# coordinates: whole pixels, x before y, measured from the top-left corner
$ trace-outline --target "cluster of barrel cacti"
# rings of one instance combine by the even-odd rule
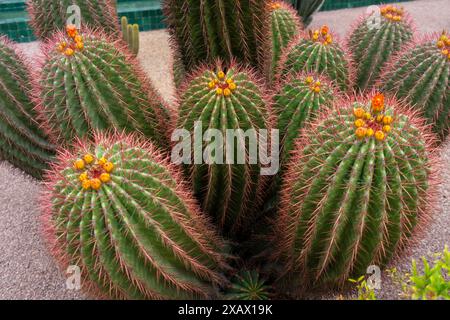
[[[138,65],[136,57],[139,47],[138,26],[131,26],[124,17],[121,29],[111,1],[32,1],[29,6],[36,35],[46,39],[42,47],[43,57],[32,77],[24,60],[7,40],[0,39],[0,156],[39,179],[45,171],[43,203],[46,230],[52,250],[63,267],[76,264],[81,268],[82,287],[96,296],[119,299],[194,299],[198,298],[265,299],[275,296],[297,297],[303,287],[342,286],[348,278],[363,275],[370,264],[385,265],[408,244],[415,231],[429,217],[434,193],[436,168],[434,135],[429,129],[430,123],[442,141],[449,130],[450,34],[444,31],[415,44],[413,22],[402,8],[382,5],[379,25],[373,28],[371,17],[362,16],[343,44],[326,24],[308,31],[293,8],[284,2],[260,0],[199,2],[167,0],[163,2],[173,50],[173,68],[177,89],[176,109],[168,107]],[[280,169],[273,177],[261,174],[266,164],[260,155],[269,150],[279,154]],[[66,23],[68,3],[80,5],[84,20],[81,28]],[[255,271],[238,272],[241,265],[262,261]],[[274,151],[276,136],[269,135],[271,128],[279,131],[280,147]],[[170,151],[172,160],[181,158],[183,164],[168,163]],[[264,249],[252,252],[255,242]]]

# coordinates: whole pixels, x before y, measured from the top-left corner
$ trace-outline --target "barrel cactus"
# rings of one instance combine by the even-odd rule
[[[254,139],[261,145],[265,143],[261,130],[268,129],[268,100],[262,90],[259,82],[251,72],[232,64],[226,71],[218,62],[213,68],[201,68],[192,74],[181,90],[179,112],[179,116],[176,127],[191,133],[194,138],[193,145],[194,150],[189,171],[195,193],[202,202],[204,210],[212,215],[223,232],[232,235],[240,233],[251,220],[259,202],[265,180],[261,174],[261,165],[256,150],[250,148],[250,144],[246,142],[246,136],[249,140]],[[211,128],[221,132],[223,143],[216,136],[208,137]],[[235,135],[235,139],[228,141],[231,132]],[[196,155],[204,158],[198,159]],[[230,145],[234,141],[234,146]],[[208,155],[207,159],[204,154]]]
[[[124,43],[120,40],[112,41],[103,34],[88,31],[80,32],[73,26],[67,26],[67,35],[60,33],[56,34],[52,41],[46,44],[44,50],[46,56],[41,69],[41,76],[36,87],[40,100],[38,108],[46,119],[48,130],[56,140],[64,144],[70,145],[75,137],[83,138],[90,135],[95,130],[103,130],[113,128],[127,132],[138,131],[151,139],[158,147],[167,148],[169,144],[168,139],[168,133],[169,113],[162,100],[138,66],[136,60],[120,45]]]
[[[412,22],[409,16],[403,9],[391,5],[387,5],[381,8],[381,16],[377,18],[372,15],[364,15],[356,24],[354,30],[348,35],[348,47],[352,55],[356,70],[355,86],[362,91],[372,88],[379,77],[384,66],[393,55],[399,52],[402,47],[413,39],[414,29]]]
[[[115,0],[28,0],[27,6],[30,17],[30,22],[37,37],[41,39],[50,38],[55,31],[64,29],[69,19],[73,12],[67,12],[70,6],[76,5],[80,8],[81,20],[82,26],[89,26],[92,28],[102,28],[108,33],[119,36],[120,32],[118,18],[116,9]]]
[[[271,288],[261,276],[257,270],[244,270],[235,276],[230,287],[227,292],[226,298],[230,300],[269,300]]]
[[[71,151],[60,151],[56,162],[47,174],[46,190],[42,198],[45,225],[50,245],[56,257],[64,267],[75,265],[80,268],[82,279],[81,287],[94,294],[115,299],[179,299],[212,298],[217,296],[217,286],[226,285],[221,272],[228,269],[225,259],[226,246],[216,234],[209,221],[199,213],[196,203],[177,172],[152,145],[138,137],[119,134],[107,135],[95,134],[94,140],[86,142],[78,142]]]
[[[393,59],[391,63],[386,67],[379,85],[385,91],[402,99],[406,99],[410,104],[419,110],[433,127],[434,132],[438,134],[442,141],[448,135],[450,128],[450,33],[444,32],[441,34],[435,34],[430,36],[426,36],[421,42],[410,47]]]
[[[353,104],[339,110],[325,113],[298,141],[296,153],[292,158],[283,191],[276,233],[277,245],[275,256],[286,264],[286,276],[292,284],[298,284],[300,280],[305,285],[342,285],[348,278],[365,274],[369,265],[385,266],[394,255],[407,244],[415,228],[421,225],[426,218],[430,203],[429,199],[434,190],[434,153],[430,148],[434,142],[423,121],[413,112],[392,100],[386,102],[383,95],[377,94],[368,102],[361,99]]]
[[[344,91],[350,88],[351,84],[351,66],[347,54],[329,28],[326,25],[317,30],[311,30],[307,33],[302,33],[300,36],[293,40],[283,53],[283,56],[280,62],[280,67],[277,74],[278,80],[287,74],[294,73],[302,71],[320,73],[326,74],[331,80],[336,82],[337,86]]]
[[[307,123],[313,121],[317,115],[326,110],[332,108],[333,102],[339,98],[340,93],[326,77],[309,73],[299,73],[294,75],[290,75],[281,85],[279,91],[274,98],[273,113],[276,115],[277,123],[276,129],[280,130],[280,138],[282,142],[282,148],[280,158],[283,164],[288,162],[292,151],[295,147],[295,141],[300,136],[301,130]]]
[[[267,21],[267,8],[268,0],[237,0],[215,1],[163,0],[163,10],[167,18],[166,21],[175,50],[180,50],[179,55],[187,72],[195,70],[201,62],[212,63],[219,58],[228,64],[234,58],[253,67],[262,68],[263,64],[266,39],[264,21]]]
[[[0,159],[6,160],[36,178],[41,178],[43,171],[47,168],[47,164],[53,160],[55,146],[49,142],[46,135],[40,127],[38,120],[30,94],[31,90],[31,77],[27,67],[27,63],[22,55],[6,37],[0,37],[0,155]]]
[[[302,28],[302,24],[300,18],[292,7],[284,2],[280,1],[277,1],[269,4],[270,15],[270,37],[271,43],[270,50],[270,54],[267,58],[267,62],[266,62],[268,70],[267,72],[268,78],[271,82],[273,80],[276,71],[279,66],[279,61],[281,57],[282,50],[286,48],[289,43],[294,37],[298,35]]]

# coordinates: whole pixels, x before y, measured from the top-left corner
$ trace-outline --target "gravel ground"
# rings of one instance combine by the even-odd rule
[[[58,268],[48,253],[43,240],[39,217],[38,196],[41,188],[38,182],[28,177],[19,170],[4,162],[0,162],[0,200],[0,299],[86,299],[81,292],[66,290],[64,275]],[[450,165],[450,140],[442,148],[442,155],[445,164],[442,175],[443,183],[440,188],[440,202],[424,237],[397,261],[392,265],[401,270],[408,270],[412,258],[419,258],[424,255],[429,257],[432,252],[441,251],[450,240]],[[173,102],[174,89],[170,69],[170,52],[167,31],[162,30],[141,33],[141,41],[142,45],[139,57],[142,65],[164,98],[169,102]],[[421,0],[402,4],[411,12],[416,21],[419,31],[424,33],[445,29],[450,30],[450,5],[448,0]],[[322,12],[315,16],[312,27],[317,27],[326,23],[342,37],[355,19],[367,9],[359,8],[345,10]],[[381,299],[398,299],[399,289],[387,276],[383,274],[382,290],[376,294]],[[35,42],[20,45],[27,55],[34,58],[39,52],[39,44]]]

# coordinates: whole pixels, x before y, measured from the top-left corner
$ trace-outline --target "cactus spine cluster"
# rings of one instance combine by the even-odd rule
[[[115,2],[114,0],[28,0],[27,5],[31,20],[30,22],[37,37],[41,39],[50,38],[55,31],[64,29],[70,16],[74,14],[73,12],[69,13],[67,11],[70,6],[77,5],[80,9],[82,27],[100,28],[109,34],[114,35],[119,34],[120,30],[119,28]]]
[[[391,5],[388,5],[381,8],[381,16],[378,20],[372,16],[366,16],[359,20],[354,30],[350,34],[348,38],[348,46],[355,64],[356,70],[355,86],[362,91],[369,89],[373,86],[379,77],[384,66],[393,55],[399,52],[403,45],[412,40],[414,31],[411,20],[402,8],[397,8]]]
[[[178,299],[211,298],[217,296],[216,285],[223,285],[224,281],[220,272],[228,268],[225,261],[224,243],[216,235],[209,222],[200,214],[195,202],[177,172],[156,150],[151,144],[143,142],[135,136],[108,136],[96,135],[92,142],[76,144],[74,151],[61,151],[56,163],[48,173],[47,190],[43,198],[46,225],[50,243],[55,249],[54,253],[64,266],[75,265],[80,267],[83,282],[82,286],[92,292],[109,298],[154,299]]]
[[[387,92],[391,94],[395,94],[398,98],[407,100],[412,106],[416,107],[433,126],[433,130],[437,133],[442,140],[448,135],[450,128],[450,35],[447,31],[439,35],[427,36],[422,43],[415,45],[399,55],[387,66],[380,82],[380,86]]]
[[[377,94],[370,103],[365,101],[353,103],[353,107],[348,107],[329,113],[300,138],[296,155],[292,157],[289,173],[284,185],[277,230],[278,246],[276,256],[285,258],[289,277],[309,283],[343,284],[351,276],[366,274],[366,268],[372,264],[384,266],[398,250],[404,246],[417,224],[425,217],[433,179],[432,162],[433,153],[429,150],[431,135],[423,129],[422,122],[412,113],[391,101],[385,102],[383,95]]]
[[[293,38],[297,36],[302,28],[301,20],[293,9],[285,3],[281,1],[277,1],[269,4],[270,15],[270,32],[271,46],[270,55],[268,63],[268,71],[269,80],[272,81],[279,66],[279,62],[282,52]]]
[[[305,124],[314,120],[317,115],[328,109],[332,109],[333,101],[338,98],[338,94],[331,83],[324,77],[320,75],[305,73],[298,74],[289,76],[283,83],[279,91],[274,98],[273,111],[277,119],[277,124],[276,128],[280,131],[280,138],[282,142],[282,148],[280,158],[282,163],[288,162],[292,151],[295,146],[295,141],[299,136]]]
[[[123,40],[127,43],[130,50],[133,54],[135,56],[137,56],[139,52],[140,41],[139,36],[139,25],[137,24],[129,24],[126,16],[121,17],[121,24],[122,34]]]
[[[293,40],[284,53],[280,63],[280,69],[278,73],[278,79],[286,75],[286,74],[295,73],[302,71],[326,74],[330,80],[335,81],[337,86],[344,91],[350,88],[351,84],[350,74],[350,64],[347,59],[347,55],[328,28],[328,26],[323,26],[318,30],[310,30],[308,34],[304,34]]]
[[[43,170],[47,169],[47,164],[52,161],[54,153],[54,146],[48,142],[47,137],[40,127],[30,94],[32,88],[30,75],[23,57],[5,37],[0,37],[0,158],[7,160],[14,165],[36,178],[41,178]]]
[[[219,145],[222,155],[216,154],[211,150],[211,159],[208,163],[190,165],[190,175],[195,193],[201,200],[204,210],[214,216],[216,222],[226,234],[233,234],[239,233],[245,224],[250,222],[260,197],[264,180],[260,174],[261,166],[259,160],[251,164],[249,145],[242,136],[236,135],[234,147],[228,145],[227,130],[240,130],[244,133],[251,129],[250,135],[256,139],[261,139],[259,129],[268,129],[268,108],[266,99],[260,86],[251,73],[233,65],[225,72],[219,64],[211,69],[200,70],[193,74],[182,90],[177,128],[186,130],[196,136],[196,123],[201,125],[200,140],[209,129],[217,129],[223,134],[223,146],[213,138],[210,140]],[[194,155],[200,145],[204,151],[211,149],[210,142],[194,141]],[[228,156],[227,150],[231,150],[232,156]],[[199,163],[195,159],[190,163]]]
[[[130,132],[137,131],[150,138],[158,146],[162,148],[168,148],[168,132],[169,114],[161,99],[139,68],[133,58],[127,55],[126,50],[121,50],[118,40],[114,42],[104,35],[88,32],[79,33],[75,27],[70,24],[67,28],[67,35],[59,34],[48,44],[45,51],[47,56],[42,67],[41,77],[38,87],[40,98],[39,108],[45,117],[49,131],[55,139],[63,144],[70,145],[75,137],[83,138],[90,135],[95,130],[103,130],[113,128]]]
[[[263,68],[264,53],[266,40],[264,23],[267,19],[267,0],[238,0],[200,1],[178,0],[163,0],[163,7],[168,27],[175,49],[180,51],[179,55],[188,73],[195,70],[200,63],[214,63],[217,58],[227,63],[231,62],[234,58],[253,67]]]

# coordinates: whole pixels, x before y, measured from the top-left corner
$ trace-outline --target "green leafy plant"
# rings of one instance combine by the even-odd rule
[[[46,191],[42,199],[45,223],[48,239],[56,257],[64,268],[73,264],[80,268],[82,279],[81,287],[97,296],[118,299],[179,299],[218,298],[218,288],[228,284],[221,273],[229,268],[225,261],[226,245],[218,236],[210,223],[200,212],[193,197],[177,171],[153,145],[136,135],[106,134],[95,134],[92,141],[79,142],[72,146],[72,150],[61,150],[54,165],[46,177]]]
[[[7,161],[36,178],[40,179],[45,169],[48,169],[48,163],[52,161],[55,153],[55,146],[48,141],[48,137],[41,128],[41,121],[34,109],[34,103],[30,93],[32,90],[31,75],[27,67],[27,62],[20,52],[16,49],[14,44],[5,37],[0,37],[0,158]]]
[[[27,0],[27,6],[30,17],[30,22],[36,36],[41,39],[51,38],[56,31],[62,30],[66,27],[68,18],[74,13],[67,13],[68,8],[73,5],[77,5],[80,9],[82,26],[80,27],[100,28],[110,35],[117,35],[121,32],[119,28],[115,0]]]
[[[122,41],[118,40],[113,41],[103,33],[95,33],[87,30],[79,33],[75,26],[67,26],[66,34],[58,33],[50,42],[46,43],[44,51],[46,55],[36,87],[36,95],[40,97],[38,108],[45,118],[48,131],[54,139],[62,144],[70,145],[74,139],[88,137],[96,130],[116,129],[131,132],[137,131],[149,138],[159,147],[166,151],[169,146],[169,134],[170,114],[162,99],[139,67],[137,61],[125,50],[121,46]]]
[[[245,270],[236,276],[232,283],[230,288],[225,297],[230,300],[269,300],[271,287],[267,285],[265,280],[261,278],[259,272],[255,270]]]
[[[355,275],[365,274],[367,267],[373,264],[384,267],[395,253],[406,245],[416,226],[427,217],[430,197],[434,189],[433,177],[436,173],[434,166],[433,139],[423,124],[423,120],[405,106],[392,100],[385,101],[383,95],[377,94],[371,98],[359,99],[323,116],[299,138],[295,152],[291,159],[282,190],[280,205],[280,214],[277,220],[275,257],[285,261],[285,273],[292,278],[292,285],[304,284],[319,285],[342,285],[349,278]]]
[[[364,275],[356,279],[349,279],[348,281],[354,284],[355,284],[357,291],[358,295],[357,300],[377,300],[375,292],[375,290],[368,284],[366,279]]]
[[[122,34],[123,40],[127,43],[130,50],[133,54],[135,56],[137,56],[139,52],[140,41],[139,36],[139,25],[137,24],[129,24],[126,16],[121,17],[121,24]]]
[[[325,2],[325,0],[292,0],[292,3],[294,7],[298,12],[298,13],[302,18],[303,23],[307,26],[308,25],[312,22],[313,16],[317,11],[319,11]]]

